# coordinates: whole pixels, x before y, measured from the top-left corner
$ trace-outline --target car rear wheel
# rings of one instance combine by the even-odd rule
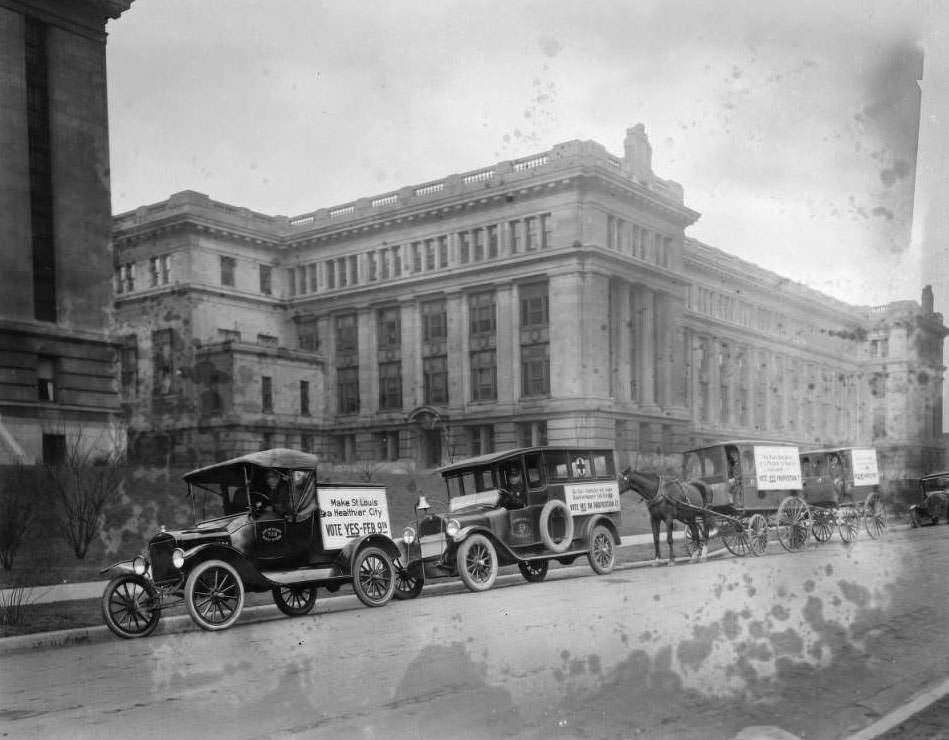
[[[234,567],[225,561],[217,560],[208,560],[197,565],[188,576],[185,586],[185,599],[188,610],[194,622],[203,629],[211,631],[223,630],[233,625],[240,616],[244,603],[244,588],[239,575]]]
[[[275,604],[285,615],[292,617],[304,616],[312,610],[315,604],[317,596],[317,586],[286,586],[282,585],[273,587],[272,593]]]
[[[401,559],[397,558],[393,562],[395,570],[395,586],[394,597],[398,600],[408,600],[416,598],[421,592],[425,583],[421,576],[417,577],[410,575],[408,571],[402,563]]]
[[[594,527],[589,540],[590,548],[588,555],[588,560],[593,571],[600,575],[608,574],[613,570],[615,563],[615,550],[612,534],[607,527],[601,524]]]
[[[475,592],[486,591],[492,587],[498,574],[498,559],[494,545],[482,534],[473,534],[462,542],[458,549],[457,556],[457,570],[462,580],[468,589]]]
[[[540,582],[544,580],[548,572],[549,566],[549,562],[545,560],[518,562],[518,567],[525,580],[529,582]]]
[[[371,607],[382,606],[392,599],[396,586],[395,568],[392,560],[388,554],[380,548],[373,546],[368,546],[359,551],[355,558],[353,565],[353,585],[356,595],[364,605]]]
[[[124,639],[144,637],[152,633],[157,626],[160,618],[159,598],[156,590],[152,584],[142,576],[134,574],[123,574],[111,580],[107,585],[101,599],[102,614],[106,624],[113,633]]]

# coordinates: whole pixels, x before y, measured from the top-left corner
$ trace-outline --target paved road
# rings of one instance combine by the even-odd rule
[[[944,529],[895,532],[883,542],[862,541],[854,549],[831,543],[793,555],[777,552],[758,559],[712,561],[701,565],[624,570],[594,578],[583,568],[555,574],[543,584],[519,584],[478,594],[456,592],[367,610],[350,597],[324,601],[314,616],[243,625],[218,634],[195,632],[5,656],[0,681],[0,722],[10,737],[306,737],[310,738],[551,737],[727,739],[756,726],[775,726],[802,738],[843,738],[868,726],[949,676],[949,661],[943,627],[949,617],[949,602],[942,575],[949,566],[949,540]]]

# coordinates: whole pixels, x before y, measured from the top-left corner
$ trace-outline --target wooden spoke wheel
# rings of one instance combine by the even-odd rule
[[[396,574],[395,579],[395,587],[394,598],[398,600],[407,600],[416,598],[422,591],[424,584],[424,579],[420,576],[411,576],[402,563],[401,559],[395,558],[394,565]]]
[[[473,534],[464,540],[459,547],[457,553],[457,570],[466,587],[470,590],[476,592],[488,590],[493,586],[498,574],[499,564],[497,553],[491,541],[481,534]]]
[[[744,557],[751,553],[751,544],[748,537],[748,529],[744,520],[734,519],[719,519],[719,534],[723,543],[728,551],[737,557]]]
[[[520,572],[526,581],[534,583],[543,581],[547,574],[549,567],[549,562],[545,560],[541,561],[530,561],[517,563]]]
[[[367,546],[360,550],[353,562],[353,588],[360,601],[368,607],[376,607],[384,605],[393,597],[396,587],[395,569],[392,558],[381,548],[374,546]]]
[[[616,559],[613,536],[609,529],[605,526],[599,524],[593,528],[589,541],[588,560],[593,571],[599,575],[609,574],[613,569]]]
[[[833,511],[822,508],[818,508],[813,511],[813,521],[811,530],[815,539],[819,542],[827,542],[833,535],[836,523]]]
[[[874,539],[878,539],[884,535],[888,526],[888,522],[886,508],[881,495],[878,491],[874,491],[869,495],[864,503],[864,527],[870,537]]]
[[[154,586],[141,575],[126,573],[111,580],[107,585],[100,602],[104,620],[111,631],[118,636],[127,639],[144,637],[152,633],[157,626],[160,618],[160,599]]]
[[[223,630],[234,624],[240,615],[244,604],[244,588],[240,577],[233,566],[223,560],[208,560],[197,565],[188,576],[185,587],[185,601],[193,621],[203,629],[211,631]]]
[[[755,556],[763,555],[767,551],[768,533],[768,522],[766,517],[762,514],[756,513],[748,520],[746,528],[749,545],[750,553]]]
[[[806,543],[811,529],[811,516],[809,507],[804,501],[797,497],[790,496],[781,501],[777,512],[776,521],[777,534],[780,542],[787,551],[794,552],[801,550]]]
[[[273,600],[280,611],[286,615],[292,617],[304,616],[310,612],[315,604],[317,596],[317,587],[313,585],[302,586],[298,585],[282,585],[273,587],[272,592]]]
[[[847,544],[855,542],[858,536],[859,526],[859,515],[853,506],[848,506],[838,510],[838,530],[842,541]]]

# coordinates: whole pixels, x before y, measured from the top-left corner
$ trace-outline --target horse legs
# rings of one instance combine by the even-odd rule
[[[657,517],[651,517],[650,521],[652,530],[654,544],[655,554],[654,566],[660,564],[661,558],[659,541],[660,533],[660,519]]]
[[[668,565],[672,567],[675,563],[675,559],[673,545],[673,539],[674,521],[672,517],[668,516],[665,521],[666,527],[668,551],[669,551],[669,558]]]

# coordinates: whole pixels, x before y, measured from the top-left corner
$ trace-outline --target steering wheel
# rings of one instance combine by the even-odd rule
[[[255,511],[260,511],[266,506],[271,504],[270,498],[267,494],[257,491],[250,493],[251,508]]]

